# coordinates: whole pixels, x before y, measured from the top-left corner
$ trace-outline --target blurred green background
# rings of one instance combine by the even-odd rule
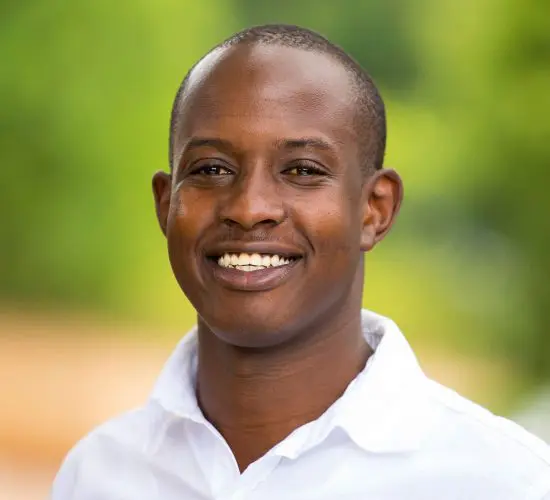
[[[78,314],[135,324],[161,340],[165,332],[184,332],[194,321],[193,312],[172,279],[163,238],[155,221],[150,184],[153,171],[168,168],[168,127],[171,101],[187,69],[217,42],[251,24],[283,22],[314,28],[348,50],[373,75],[387,103],[389,135],[387,165],[396,168],[405,180],[406,196],[399,222],[388,239],[367,258],[365,306],[395,319],[420,353],[443,352],[505,367],[490,391],[475,393],[476,399],[496,411],[510,413],[527,393],[549,381],[550,241],[550,80],[550,2],[543,0],[409,0],[367,1],[363,0],[254,2],[243,0],[79,2],[56,0],[3,1],[0,7],[2,162],[0,173],[1,242],[0,249],[0,303],[2,310],[28,314]]]

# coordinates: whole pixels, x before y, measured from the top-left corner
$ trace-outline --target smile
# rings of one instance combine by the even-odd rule
[[[239,252],[226,252],[208,258],[210,273],[216,282],[226,288],[237,291],[265,291],[273,289],[283,284],[295,274],[299,263],[303,260],[301,256],[295,256],[279,253],[269,253],[265,250],[251,253]]]
[[[296,259],[292,257],[286,257],[278,254],[240,253],[225,253],[217,259],[217,264],[221,267],[231,269],[235,269],[246,272],[252,272],[266,269],[290,265]]]

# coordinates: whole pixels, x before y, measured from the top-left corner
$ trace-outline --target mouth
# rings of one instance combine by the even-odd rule
[[[214,279],[226,288],[241,291],[264,291],[272,289],[282,284],[293,274],[292,272],[302,260],[301,256],[297,255],[277,253],[247,253],[225,252],[221,254],[207,256],[207,260]]]
[[[288,266],[295,262],[300,257],[290,255],[259,253],[232,253],[226,252],[219,256],[211,256],[210,258],[219,266],[226,269],[236,269],[245,272],[253,272],[266,269]]]

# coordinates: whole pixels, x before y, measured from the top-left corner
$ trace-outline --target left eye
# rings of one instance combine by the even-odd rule
[[[324,172],[319,168],[307,165],[302,165],[300,166],[296,166],[286,170],[285,172],[291,175],[296,176],[305,176],[324,175]]]

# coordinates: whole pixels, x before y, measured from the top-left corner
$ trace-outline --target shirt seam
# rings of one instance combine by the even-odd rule
[[[550,477],[542,479],[544,480],[540,482],[537,482],[535,486],[529,490],[528,494],[525,498],[525,500],[545,500],[546,498],[550,498]]]
[[[431,399],[443,404],[448,409],[458,414],[466,415],[474,420],[479,424],[486,428],[494,431],[519,445],[541,461],[550,470],[550,458],[537,449],[535,449],[518,437],[513,435],[509,430],[486,421],[486,417],[493,417],[493,419],[503,419],[506,421],[518,426],[524,432],[529,432],[511,420],[500,417],[492,413],[488,410],[465,398],[451,389],[442,385],[435,381],[427,378],[430,385],[429,396]],[[465,409],[461,409],[448,403],[445,399],[434,393],[434,389],[440,390],[451,391],[460,399],[465,399],[467,404],[474,405],[482,411],[487,412],[486,415],[478,415]],[[543,444],[547,444],[536,436],[532,435],[536,439],[540,440]]]

